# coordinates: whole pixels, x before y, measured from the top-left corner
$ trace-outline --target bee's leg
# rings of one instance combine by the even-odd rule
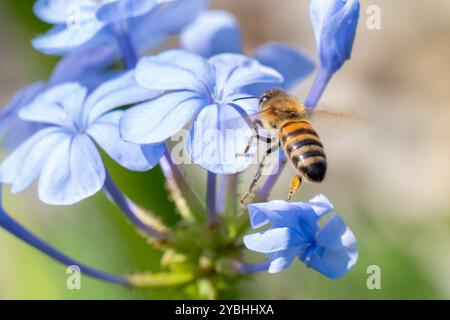
[[[261,120],[257,119],[253,121],[253,127],[255,132],[256,133],[251,136],[243,154],[246,155],[247,155],[250,149],[254,142],[254,139],[260,140],[265,142],[267,143],[271,143],[272,141],[272,139],[268,137],[264,137],[260,135],[259,131],[259,127],[263,128],[263,124]]]
[[[261,160],[261,161],[258,166],[257,171],[253,180],[247,192],[240,198],[240,202],[243,204],[248,197],[253,193],[259,180],[260,180],[265,163],[266,160],[268,156],[279,148],[278,144],[274,145],[276,146],[271,146],[265,153]]]
[[[292,197],[297,191],[301,185],[302,181],[302,177],[298,175],[295,175],[292,180],[291,183],[289,190],[288,196],[288,200],[291,200]]]

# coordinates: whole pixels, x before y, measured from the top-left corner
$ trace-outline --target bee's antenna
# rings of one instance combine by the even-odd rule
[[[244,98],[239,98],[232,100],[235,101],[245,100],[252,99],[259,99],[259,97],[242,97]]]

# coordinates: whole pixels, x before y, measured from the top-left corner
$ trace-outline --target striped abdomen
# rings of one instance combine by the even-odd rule
[[[292,120],[283,124],[280,128],[280,142],[284,148],[288,157],[296,169],[309,180],[315,182],[321,182],[325,176],[327,164],[323,146],[318,135],[310,123],[306,120]]]

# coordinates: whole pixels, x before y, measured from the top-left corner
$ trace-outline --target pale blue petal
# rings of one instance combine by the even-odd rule
[[[29,104],[36,96],[45,90],[46,86],[45,82],[37,82],[27,86],[15,94],[11,101],[3,109],[0,114],[0,140],[2,147],[4,147],[8,150],[13,150],[16,148],[38,130],[42,128],[43,125],[36,123],[21,120],[18,116],[19,111],[25,106]]]
[[[309,204],[319,218],[334,210],[334,208],[332,204],[324,195],[320,194],[308,201],[308,206]]]
[[[143,152],[145,156],[150,167],[151,168],[152,168],[158,164],[165,151],[165,144],[161,143],[156,143],[154,144],[149,144],[141,145],[142,152]]]
[[[140,28],[143,30],[153,30],[167,35],[179,33],[182,29],[190,23],[203,11],[207,9],[210,0],[177,0],[166,3],[162,3],[147,15],[140,18],[133,19],[131,26],[134,26],[133,22],[138,19],[143,21],[144,19],[148,21],[147,28]]]
[[[97,35],[94,41],[90,41],[86,44],[69,53],[62,59],[58,63],[54,69],[48,83],[49,86],[54,86],[66,82],[75,81],[90,89],[93,89],[103,82],[111,78],[114,72],[105,69],[119,58],[115,42],[109,37],[101,35]]]
[[[73,130],[73,129],[77,129],[77,125],[81,118],[81,112],[87,92],[87,89],[81,86],[77,83],[66,83],[54,87],[41,94],[30,104],[20,110],[19,115],[21,119],[31,121],[57,125]]]
[[[190,90],[198,93],[204,96],[208,95],[212,82],[211,78],[212,72],[207,60],[195,54],[182,50],[175,49],[160,54],[156,56],[142,58],[139,62],[136,68],[136,79],[138,83],[147,88],[154,90]]]
[[[104,26],[104,24],[96,20],[89,20],[81,23],[80,27],[67,27],[64,25],[57,25],[45,34],[37,37],[32,40],[32,44],[34,48],[46,54],[55,55],[64,54],[84,44],[95,36]]]
[[[272,253],[286,250],[290,249],[294,249],[300,246],[304,241],[304,239],[298,236],[298,234],[292,229],[283,227],[279,227],[256,233],[244,236],[243,241],[246,247],[250,250],[263,253]]]
[[[40,93],[45,89],[46,85],[44,82],[37,82],[27,86],[16,93],[9,103],[1,110],[0,115],[0,139],[3,140],[3,137],[6,131],[17,123],[17,122],[22,121],[18,117],[19,110],[28,104]]]
[[[21,145],[8,157],[3,161],[0,167],[0,182],[4,183],[11,184],[11,190],[14,194],[24,190],[38,177],[48,155],[63,139],[68,137],[68,134],[56,127],[48,127],[37,132],[28,139]]]
[[[294,229],[306,239],[313,239],[315,234],[318,230],[318,218],[317,216],[309,205],[304,203],[294,203],[278,200],[268,202],[252,204],[248,205],[248,209],[250,221],[253,228],[258,228],[267,224],[272,223],[281,226],[285,226]]]
[[[254,127],[251,123],[251,118],[247,117],[253,115],[258,112],[259,112],[259,96],[255,96],[255,99],[249,99],[234,101],[238,99],[251,97],[253,95],[246,93],[238,93],[240,94],[235,94],[228,97],[229,103],[237,106],[244,111],[245,115],[246,115],[243,120],[244,120],[249,124],[252,129]]]
[[[359,0],[314,0],[311,2],[310,13],[314,30],[321,63],[321,67],[331,73],[336,71],[350,58],[359,18],[359,13],[360,7]]]
[[[97,19],[106,23],[110,23],[146,14],[154,8],[158,0],[121,0],[108,3],[101,6],[97,13]]]
[[[284,82],[280,85],[276,85],[287,91],[292,89],[310,75],[314,69],[314,64],[312,60],[299,50],[296,48],[285,44],[273,42],[263,45],[257,49],[253,56],[256,59],[262,64],[272,68],[280,73],[284,77]],[[253,85],[245,89],[244,91],[252,94],[259,95],[263,92],[273,87],[273,85],[267,84],[260,85]]]
[[[160,4],[147,14],[142,16],[128,20],[129,29],[134,31],[131,34],[132,41],[138,53],[143,53],[160,45],[167,39],[169,35],[176,34],[180,32],[184,27],[195,19],[199,13],[206,9],[208,4],[208,0],[178,0]]]
[[[186,152],[193,161],[207,170],[219,174],[230,174],[242,171],[248,167],[252,161],[252,157],[239,156],[245,149],[253,132],[247,125],[242,126],[242,122],[234,120],[242,118],[243,110],[231,105],[219,105],[215,104],[206,107],[199,113],[190,130],[185,144]]]
[[[282,251],[269,254],[270,264],[268,271],[270,273],[277,273],[287,269],[298,254],[298,248],[293,248],[295,249],[290,249]]]
[[[252,228],[256,229],[261,227],[269,223],[276,223],[280,225],[289,226],[295,226],[296,221],[291,219],[294,215],[287,215],[283,213],[292,211],[292,206],[289,202],[278,200],[274,200],[269,202],[249,204],[248,209],[249,217]]]
[[[111,110],[119,107],[137,103],[153,98],[161,94],[159,92],[153,91],[143,87],[136,82],[134,71],[129,71],[119,76],[102,84],[87,98],[84,111],[84,116],[88,123],[92,123],[97,118],[103,114]]]
[[[330,278],[337,279],[343,276],[356,264],[358,253],[357,241],[352,231],[339,216],[335,214],[328,220],[317,236],[317,248],[308,261],[304,262],[310,267]]]
[[[19,111],[31,102],[34,98],[45,90],[46,86],[45,82],[37,82],[27,86],[15,94],[12,100],[3,109],[0,114],[0,140],[1,146],[8,150],[14,150],[27,139],[44,126],[45,125],[28,121],[24,121],[19,118]]]
[[[39,180],[39,197],[44,203],[56,205],[70,205],[78,202],[93,195],[102,188],[105,180],[105,169],[101,158],[93,142],[87,135],[80,134],[64,140],[55,147],[49,155],[43,167]]]
[[[221,53],[242,53],[242,43],[239,25],[235,17],[230,13],[223,11],[208,11],[201,14],[194,22],[184,29],[180,36],[181,47],[185,49],[196,53],[204,57],[208,58]]]
[[[104,151],[114,160],[127,169],[135,171],[147,171],[152,167],[149,163],[140,145],[126,142],[120,137],[119,130],[119,120],[124,111],[117,111],[111,112],[97,119],[89,128],[87,132]],[[159,156],[163,156],[161,152]]]
[[[46,22],[52,24],[66,24],[70,15],[76,16],[79,12],[79,17],[81,21],[91,20],[94,18],[99,5],[95,1],[87,0],[38,0],[34,3],[33,10],[37,17]]]
[[[224,99],[241,91],[243,87],[253,84],[264,83],[280,83],[283,81],[283,77],[276,71],[268,67],[263,66],[257,61],[238,54],[227,53],[217,55],[209,59],[210,64],[213,66],[216,74],[216,91],[221,98]]]
[[[154,100],[132,107],[125,112],[120,123],[120,131],[123,139],[134,143],[145,144],[162,142],[172,136],[179,131],[198,113],[201,108],[205,106],[205,101],[191,92],[174,92],[162,96]]]

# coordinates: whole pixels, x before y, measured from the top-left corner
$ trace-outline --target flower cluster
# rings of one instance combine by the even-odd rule
[[[247,249],[267,254],[268,260],[256,265],[244,264],[241,255],[241,241],[248,219],[231,208],[232,219],[217,214],[221,207],[234,208],[237,198],[225,195],[236,187],[236,174],[248,168],[251,158],[235,156],[244,150],[253,131],[243,119],[259,110],[257,102],[242,99],[260,94],[273,87],[291,90],[300,84],[316,68],[311,59],[292,45],[274,42],[262,45],[250,56],[245,56],[238,21],[231,14],[221,11],[207,11],[208,0],[36,0],[33,11],[42,20],[55,26],[32,41],[34,48],[46,54],[63,56],[48,81],[33,84],[20,91],[0,113],[0,137],[3,145],[10,153],[0,165],[0,183],[10,184],[12,193],[22,192],[37,179],[39,200],[52,205],[70,205],[83,200],[102,190],[144,236],[149,237],[165,250],[166,273],[119,277],[90,268],[60,253],[19,224],[1,207],[0,226],[63,264],[78,264],[84,273],[105,281],[141,287],[187,285],[213,277],[233,281],[245,274],[261,271],[278,272],[288,267],[296,256],[307,265],[332,279],[344,276],[356,262],[358,252],[355,236],[339,215],[333,214],[321,228],[318,222],[334,208],[324,196],[318,196],[307,203],[277,201],[249,204],[248,209],[251,226],[256,229],[272,222],[268,230],[243,237]],[[317,42],[319,64],[315,82],[306,100],[306,107],[314,108],[332,76],[350,57],[359,14],[359,0],[311,0],[311,17]],[[171,230],[158,221],[153,214],[139,207],[128,199],[112,180],[99,149],[127,170],[146,171],[159,165],[166,179],[171,198],[186,222],[175,230]],[[206,205],[200,204],[189,182],[172,159],[167,141],[186,127],[190,130],[183,145],[190,159],[205,170],[208,176]],[[181,48],[167,50],[155,55],[144,55],[148,50],[158,47],[172,34],[179,34]],[[229,184],[233,180],[235,184],[218,191],[218,178]],[[281,167],[265,187],[268,193],[281,171]],[[228,139],[228,131],[237,132],[237,140]],[[203,226],[207,214],[208,228]],[[226,230],[244,230],[231,233]]]

